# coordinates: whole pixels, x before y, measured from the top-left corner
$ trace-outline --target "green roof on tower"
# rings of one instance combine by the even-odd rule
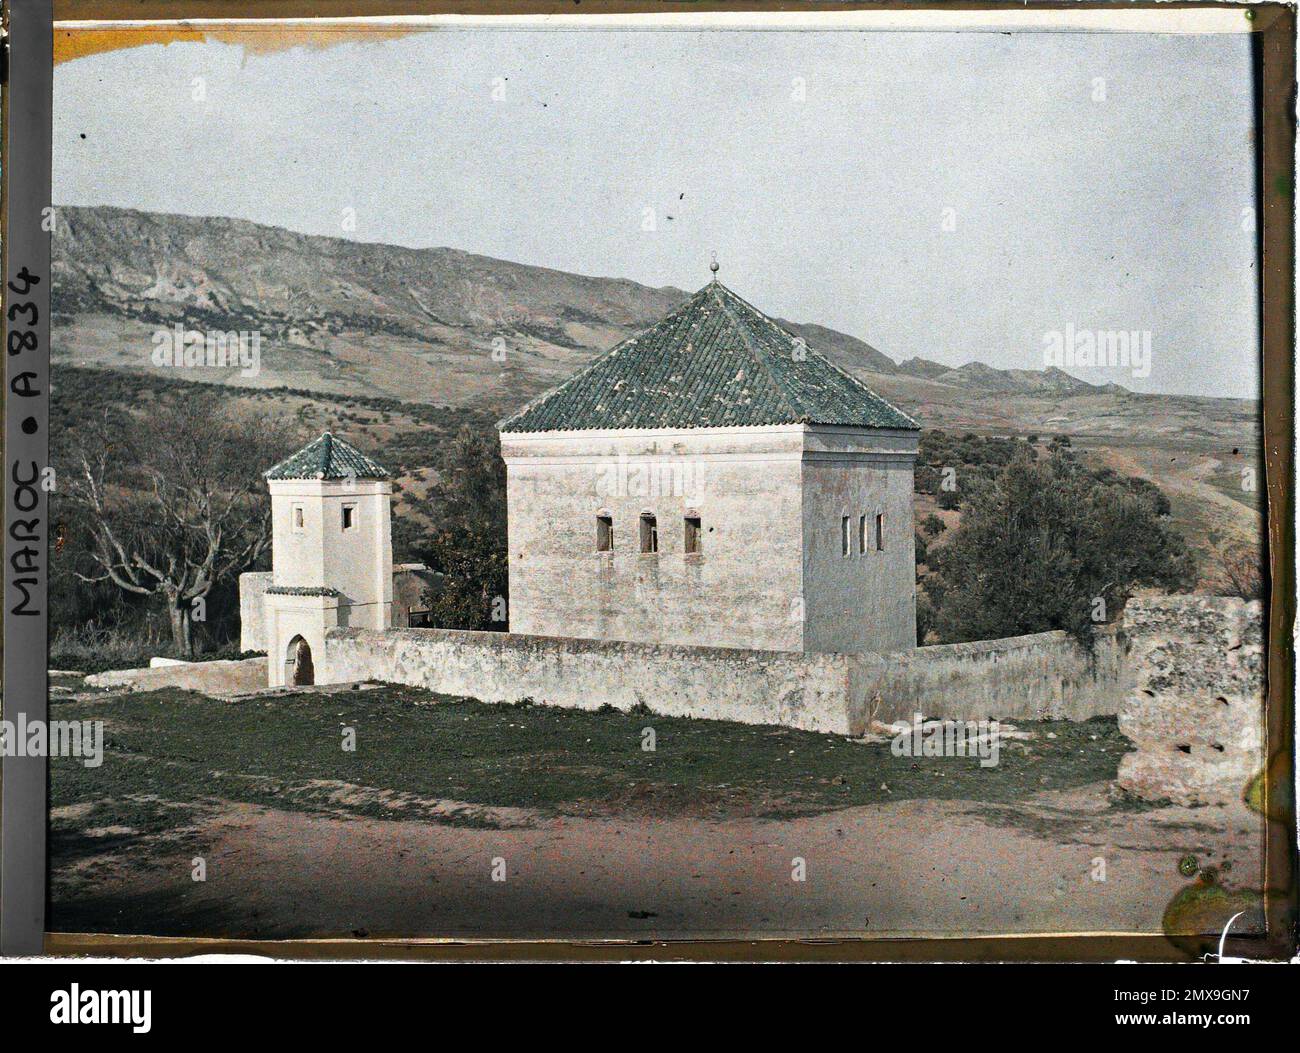
[[[387,470],[346,442],[327,432],[263,474],[269,480],[291,480],[386,479],[391,476]]]
[[[537,398],[498,425],[506,433],[593,430],[736,427],[802,423],[919,431],[919,423],[868,389],[862,382],[828,360],[714,279],[661,321],[614,347],[559,386]]]

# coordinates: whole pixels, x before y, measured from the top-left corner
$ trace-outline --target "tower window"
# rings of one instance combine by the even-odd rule
[[[857,540],[858,554],[863,554],[866,552],[867,538],[867,519],[866,515],[861,515],[858,520],[858,535]]]
[[[640,551],[644,554],[658,553],[658,546],[657,523],[656,518],[653,514],[643,513],[640,518]]]
[[[684,550],[686,554],[700,554],[702,550],[701,525],[701,518],[697,516],[685,516],[684,521]]]
[[[884,520],[883,513],[877,513],[875,517],[875,547],[877,551],[883,551],[884,547]]]
[[[342,506],[342,513],[341,524],[344,531],[350,530],[356,525],[356,506],[353,504],[346,504]]]
[[[597,552],[613,552],[614,544],[612,516],[597,516]]]
[[[843,516],[841,522],[841,539],[842,555],[847,557],[850,553],[850,517]]]
[[[296,533],[303,533],[305,528],[304,521],[304,507],[299,504],[292,505],[292,530]]]

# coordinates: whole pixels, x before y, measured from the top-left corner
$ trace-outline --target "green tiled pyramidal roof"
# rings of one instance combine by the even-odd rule
[[[664,319],[613,348],[561,385],[545,393],[499,424],[501,432],[758,426],[801,423],[919,431],[919,424],[719,283],[712,281]]]
[[[390,472],[346,442],[327,432],[263,474],[269,480],[332,480],[353,478],[358,479],[388,479]]]

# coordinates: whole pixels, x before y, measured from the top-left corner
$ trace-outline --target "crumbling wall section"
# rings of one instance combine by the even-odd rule
[[[1121,762],[1118,781],[1122,787],[1148,800],[1168,799],[1182,805],[1221,803],[1241,797],[1249,781],[1263,767],[1265,743],[1265,690],[1262,604],[1231,597],[1180,596],[1130,600],[1124,614],[1130,649],[1128,662],[1134,686],[1120,708],[1119,727],[1138,748]]]

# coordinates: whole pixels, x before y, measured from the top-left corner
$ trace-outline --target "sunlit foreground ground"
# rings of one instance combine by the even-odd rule
[[[1117,794],[1111,783],[1128,744],[1111,719],[1019,725],[1033,737],[1002,745],[997,767],[981,767],[978,758],[894,757],[887,741],[865,744],[806,732],[610,711],[582,712],[529,705],[488,705],[392,686],[263,694],[227,702],[173,690],[141,694],[86,693],[64,685],[52,718],[105,720],[105,763],[93,769],[67,758],[51,763],[52,931],[265,938],[328,936],[664,937],[906,935],[1072,932],[1160,933],[1170,901],[1204,885],[1215,893],[1206,925],[1238,901],[1218,890],[1260,885],[1261,822],[1243,805],[1194,809],[1146,804]]]

